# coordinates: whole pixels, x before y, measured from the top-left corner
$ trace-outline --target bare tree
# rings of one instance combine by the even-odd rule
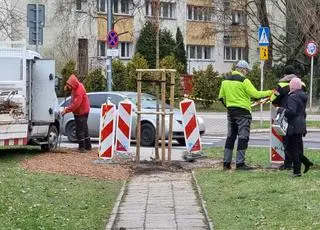
[[[0,3],[0,40],[11,39],[9,40],[14,40],[21,36],[21,31],[19,25],[21,25],[24,20],[23,15],[23,13],[19,11],[19,9],[18,5],[19,1],[17,0],[1,0]]]

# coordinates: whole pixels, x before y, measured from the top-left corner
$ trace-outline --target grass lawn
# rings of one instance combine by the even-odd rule
[[[314,151],[306,151],[306,154],[317,166],[311,168],[309,172],[300,178],[291,178],[288,171],[277,171],[257,170],[252,172],[236,171],[234,170],[226,172],[222,171],[221,167],[217,169],[200,169],[196,170],[196,177],[201,188],[209,215],[213,222],[215,229],[312,229],[320,229],[320,158],[320,152]],[[268,149],[264,148],[250,148],[247,152],[247,163],[264,166],[268,164],[269,160]],[[222,157],[222,148],[206,149],[208,156],[221,159]]]
[[[253,120],[251,126],[252,129],[266,128],[270,128],[270,121],[262,121],[262,127],[260,124],[260,120]],[[320,128],[320,121],[308,121],[307,119],[307,128]]]
[[[105,229],[106,223],[122,184],[120,181],[113,182],[73,176],[65,176],[56,174],[38,173],[29,172],[19,167],[18,162],[23,159],[39,153],[35,150],[14,150],[8,151],[0,149],[0,229],[22,229],[26,230],[43,229]],[[18,153],[19,151],[24,153]]]

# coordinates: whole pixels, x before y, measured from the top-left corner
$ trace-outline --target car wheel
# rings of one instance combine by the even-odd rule
[[[50,151],[56,149],[58,145],[58,141],[59,133],[57,127],[53,125],[52,124],[49,128],[48,135],[46,138],[46,141],[49,143],[41,145],[41,150],[44,151]]]
[[[77,142],[76,129],[76,125],[75,121],[72,121],[68,123],[66,128],[66,132],[68,140],[71,142]]]
[[[154,146],[155,142],[155,136],[156,132],[154,126],[152,124],[148,123],[143,123],[141,126],[141,145],[144,146]]]
[[[176,141],[180,144],[178,145],[185,146],[186,145],[185,138],[177,138]]]

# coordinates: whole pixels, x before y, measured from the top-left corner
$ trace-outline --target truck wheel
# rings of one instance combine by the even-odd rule
[[[155,135],[156,131],[152,124],[148,123],[143,123],[141,126],[141,145],[144,146],[154,146],[155,142]]]
[[[66,127],[66,131],[67,137],[70,142],[77,142],[76,131],[76,125],[75,121],[70,121],[67,125]]]
[[[48,136],[46,137],[46,141],[49,143],[41,145],[41,150],[44,151],[50,151],[56,149],[58,145],[58,141],[59,133],[57,127],[53,125],[52,125],[49,127]]]

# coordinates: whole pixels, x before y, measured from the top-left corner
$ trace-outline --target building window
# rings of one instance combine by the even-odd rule
[[[120,57],[121,58],[131,58],[132,54],[132,43],[128,42],[121,42],[119,43],[120,51],[119,49]]]
[[[188,20],[205,21],[212,21],[213,19],[213,8],[211,7],[205,7],[199,6],[187,5],[187,16]]]
[[[205,46],[204,49],[204,59],[211,59],[211,47],[209,46]]]
[[[128,15],[129,13],[130,0],[114,0],[113,5],[114,3],[114,13],[117,14],[124,14]]]
[[[244,12],[238,11],[236,12],[232,12],[231,17],[233,26],[234,25],[246,25],[246,16]]]
[[[209,46],[195,45],[188,45],[187,48],[188,53],[188,57],[189,59],[206,60],[212,60],[213,56],[213,46]]]
[[[191,59],[195,59],[195,55],[196,51],[195,50],[195,46],[191,45],[188,47],[189,51],[189,58]]]
[[[236,61],[244,59],[244,48],[240,47],[233,47],[225,46],[224,49],[224,60],[227,61]]]
[[[175,13],[176,5],[175,3],[165,2],[161,2],[160,5],[160,15],[158,15],[162,18],[175,18]],[[145,2],[146,10],[146,16],[155,16],[156,10],[155,12],[155,7],[154,2],[150,0],[146,0]]]
[[[76,10],[80,10],[78,11],[82,10],[82,1],[80,0],[76,0]]]
[[[100,12],[106,12],[106,0],[97,0],[97,11]]]
[[[103,41],[98,40],[97,43],[97,56],[101,57],[105,57],[106,55],[106,43],[107,42]]]
[[[160,16],[160,17],[167,18],[175,18],[175,3],[163,2],[161,3]]]

